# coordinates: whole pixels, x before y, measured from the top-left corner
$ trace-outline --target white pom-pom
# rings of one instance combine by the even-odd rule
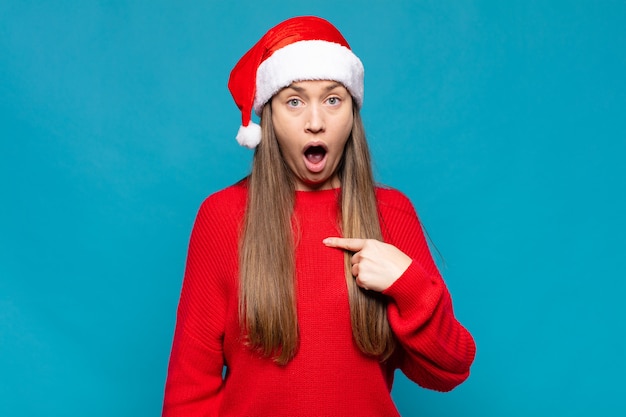
[[[251,121],[250,121],[248,126],[240,126],[238,133],[236,137],[239,144],[248,148],[253,149],[260,143],[261,139],[261,129],[259,125]]]

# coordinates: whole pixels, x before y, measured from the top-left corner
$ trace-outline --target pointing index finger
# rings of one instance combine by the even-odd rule
[[[323,240],[323,242],[326,246],[331,247],[344,249],[355,252],[362,250],[367,239],[349,238],[330,237]]]

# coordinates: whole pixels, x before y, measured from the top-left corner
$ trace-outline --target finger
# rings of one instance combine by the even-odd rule
[[[360,252],[356,252],[351,258],[351,264],[354,265],[355,265],[359,263],[361,259]]]
[[[350,238],[345,238],[331,237],[323,240],[323,242],[326,246],[345,249],[351,251],[356,252],[362,250],[366,242],[366,239]]]
[[[351,272],[354,277],[358,277],[359,273],[359,264],[353,264],[351,270]]]
[[[362,281],[360,280],[358,276],[354,276],[356,277],[355,283],[361,288],[365,290],[369,290],[369,289],[366,284]]]

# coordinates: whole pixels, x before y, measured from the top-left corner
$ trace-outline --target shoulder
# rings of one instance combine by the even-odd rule
[[[247,184],[244,180],[216,192],[208,196],[202,203],[201,208],[209,208],[216,209],[223,208],[228,210],[241,206],[245,206],[247,197]]]
[[[396,189],[385,187],[377,187],[376,192],[381,230],[385,241],[394,245],[414,259],[427,248],[423,228],[421,222],[417,213],[408,197],[403,193]]]
[[[218,191],[210,195],[205,199],[204,204],[228,204],[245,203],[247,196],[247,181],[248,180],[244,179],[236,183]]]
[[[208,196],[201,204],[198,214],[198,218],[204,219],[212,217],[217,217],[221,219],[230,218],[241,218],[245,210],[247,198],[247,182],[244,180],[239,182],[214,193]]]
[[[378,185],[375,191],[379,209],[383,214],[386,212],[398,212],[413,216],[415,215],[415,210],[409,198],[403,193],[397,189],[382,185]]]

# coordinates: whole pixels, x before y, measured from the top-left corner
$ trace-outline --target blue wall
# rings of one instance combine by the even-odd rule
[[[317,14],[332,20],[344,33],[366,67],[365,119],[379,181],[398,187],[411,197],[445,262],[443,272],[455,300],[456,314],[475,336],[479,350],[470,380],[448,395],[426,391],[398,376],[393,395],[404,416],[625,416],[623,375],[626,371],[626,221],[626,3],[622,1],[319,1],[304,7],[295,2],[155,1],[1,1],[0,13],[0,416],[158,416],[190,229],[198,206],[205,196],[244,177],[249,169],[251,153],[234,142],[240,118],[225,86],[229,71],[246,49],[272,25],[292,15]]]

